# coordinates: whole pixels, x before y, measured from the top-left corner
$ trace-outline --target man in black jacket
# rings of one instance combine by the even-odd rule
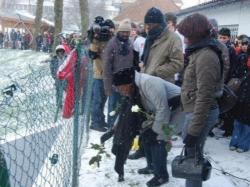
[[[219,41],[227,46],[229,54],[230,67],[229,69],[228,76],[224,78],[225,83],[227,83],[231,77],[234,69],[235,68],[237,64],[236,65],[237,61],[237,56],[234,48],[231,42],[230,43],[231,33],[230,29],[226,28],[222,28],[221,30],[220,28],[218,39]]]

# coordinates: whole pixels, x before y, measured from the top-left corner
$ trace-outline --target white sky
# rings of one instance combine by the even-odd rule
[[[185,8],[197,5],[199,2],[199,0],[182,0],[182,1],[184,4],[182,8]]]

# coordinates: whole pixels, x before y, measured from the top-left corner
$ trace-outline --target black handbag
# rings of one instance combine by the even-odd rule
[[[223,90],[223,95],[219,98],[217,100],[219,105],[220,113],[221,114],[225,113],[232,109],[236,104],[238,98],[232,90],[226,85],[224,85]]]
[[[210,162],[205,158],[196,156],[195,157],[185,156],[184,153],[185,147],[184,147],[180,155],[175,157],[171,164],[172,170],[172,176],[176,178],[181,178],[191,180],[198,180],[205,181],[209,179],[211,175],[212,166]]]

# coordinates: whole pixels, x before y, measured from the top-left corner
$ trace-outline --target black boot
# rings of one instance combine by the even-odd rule
[[[118,182],[123,182],[124,180],[124,176],[123,175],[119,175],[118,180]]]
[[[149,168],[150,167],[146,167],[138,170],[138,174],[153,174],[153,169]]]
[[[102,145],[103,143],[104,145],[105,141],[106,141],[112,137],[114,133],[114,130],[112,129],[110,129],[102,135],[100,139]]]
[[[157,187],[162,185],[163,184],[167,183],[169,181],[169,177],[168,176],[164,177],[162,177],[154,176],[153,178],[146,183],[148,187]]]
[[[145,155],[143,150],[140,149],[138,150],[134,153],[128,156],[128,159],[134,160],[144,157]]]

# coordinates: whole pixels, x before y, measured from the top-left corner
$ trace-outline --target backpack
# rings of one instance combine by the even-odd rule
[[[239,82],[235,82],[231,85],[223,84],[222,91],[221,89],[222,93],[217,97],[217,101],[219,106],[220,114],[226,113],[227,112],[231,110],[236,104],[238,98],[237,97],[234,91],[233,92],[233,87],[237,89],[238,86],[238,89],[240,85],[236,84],[238,85],[232,87],[233,84],[234,86],[234,83],[238,83]],[[224,64],[222,58],[222,53],[220,51],[216,50],[212,47],[210,48],[218,55],[220,64],[221,72],[221,78],[223,78],[223,74]]]

